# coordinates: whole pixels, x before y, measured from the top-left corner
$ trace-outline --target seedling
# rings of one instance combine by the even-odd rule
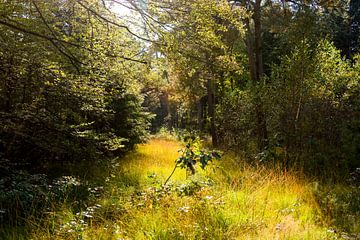
[[[198,163],[202,164],[199,166],[203,169],[211,162],[215,159],[215,160],[219,160],[221,157],[219,151],[209,151],[202,149],[199,138],[191,138],[186,142],[185,148],[178,150],[181,154],[175,161],[175,166],[171,174],[166,180],[163,185],[164,187],[172,176],[177,168],[185,169],[190,175],[194,175],[196,172],[195,165]]]

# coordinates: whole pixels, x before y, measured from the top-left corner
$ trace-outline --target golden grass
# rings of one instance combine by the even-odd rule
[[[39,239],[196,239],[337,239],[334,234],[327,230],[312,192],[311,184],[296,173],[267,169],[261,166],[253,167],[243,162],[234,155],[227,155],[204,171],[198,168],[198,174],[187,180],[184,169],[177,169],[174,175],[171,179],[169,189],[162,189],[162,184],[173,169],[175,160],[178,156],[179,142],[152,138],[149,143],[138,146],[136,150],[119,161],[119,165],[113,169],[106,186],[104,195],[98,201],[99,207],[93,214],[92,218],[82,219],[77,218],[75,214],[63,214],[63,219],[59,214],[62,224],[76,220],[79,225],[79,230],[66,231],[59,228],[61,224],[57,224],[53,232],[46,232],[41,228],[30,230],[30,238]],[[185,189],[189,189],[189,193],[184,195]],[[81,225],[80,220],[86,223]]]

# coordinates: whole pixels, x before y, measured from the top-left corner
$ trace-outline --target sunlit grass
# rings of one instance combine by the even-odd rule
[[[103,194],[99,199],[80,214],[73,212],[68,208],[59,209],[40,224],[29,222],[25,238],[38,239],[270,239],[336,239],[337,235],[329,230],[331,226],[326,217],[322,215],[313,192],[313,185],[299,173],[266,168],[261,166],[251,166],[235,156],[228,154],[204,171],[199,169],[196,175],[186,179],[185,169],[177,169],[165,189],[162,185],[173,169],[181,145],[175,141],[152,139],[149,143],[141,145],[133,152],[115,162],[110,174],[107,178]],[[13,236],[13,232],[8,235],[8,239],[22,239],[23,233]]]
[[[140,174],[140,179],[145,180],[149,175],[153,174],[165,177],[169,175],[174,167],[175,160],[177,159],[179,155],[178,150],[182,147],[178,142],[159,139],[154,139],[148,144],[139,145],[136,151],[132,154],[130,154],[123,159],[122,160],[121,171],[136,173]],[[172,179],[180,180],[185,178],[186,174],[181,171],[177,171],[172,177]]]

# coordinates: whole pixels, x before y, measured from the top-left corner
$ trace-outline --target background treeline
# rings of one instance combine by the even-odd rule
[[[157,16],[157,21],[167,25],[157,23],[159,35],[167,44],[153,48],[163,54],[156,59],[166,67],[156,69],[161,77],[167,81],[158,92],[161,105],[156,111],[164,117],[154,120],[157,125],[165,124],[170,128],[189,128],[211,135],[213,144],[224,149],[232,149],[242,153],[253,161],[254,157],[260,161],[279,164],[286,168],[292,166],[310,173],[330,177],[329,173],[336,175],[346,174],[360,165],[360,117],[359,113],[360,99],[360,70],[359,37],[360,10],[358,1],[269,1],[265,0],[247,1],[238,1],[184,1],[166,2],[150,1],[147,13]]]
[[[285,167],[296,166],[312,173],[318,173],[336,168],[349,172],[359,166],[360,139],[359,120],[360,63],[359,50],[359,1],[301,1],[240,0],[234,1],[149,1],[145,4],[129,1],[125,5],[135,13],[131,20],[115,15],[111,7],[114,1],[78,0],[56,1],[3,1],[0,7],[0,70],[1,74],[0,91],[0,146],[1,166],[25,164],[42,168],[50,163],[95,159],[104,154],[123,153],[144,139],[151,120],[151,131],[156,132],[160,127],[191,129],[211,135],[214,146],[235,150],[264,162],[278,162]],[[133,29],[128,26],[134,23],[138,25]],[[154,119],[148,111],[155,113]]]

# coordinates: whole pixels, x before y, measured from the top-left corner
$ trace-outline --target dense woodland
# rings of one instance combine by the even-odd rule
[[[102,193],[86,185],[71,191],[63,186],[78,186],[77,178],[90,182],[97,170],[109,175],[109,168],[122,163],[128,154],[135,154],[138,145],[146,142],[154,136],[175,135],[184,141],[191,139],[186,148],[201,138],[210,149],[219,149],[224,155],[233,154],[251,167],[271,169],[285,173],[292,171],[306,179],[330,186],[341,184],[353,187],[332,203],[327,191],[317,192],[323,213],[344,218],[349,215],[355,223],[360,217],[360,0],[82,0],[0,0],[0,228],[7,229],[0,238],[19,239],[36,238],[27,236],[29,220],[44,219],[42,214],[58,207],[58,202],[70,204],[77,211],[86,208],[90,197],[92,201]],[[360,236],[359,222],[349,226],[343,223],[337,227],[355,239]],[[147,239],[212,239],[204,235],[181,237],[155,235]],[[342,201],[341,209],[337,213],[335,201]],[[224,235],[213,235],[214,239],[229,238]],[[53,240],[53,233],[49,229],[48,238]],[[100,182],[106,178],[98,177],[95,182]],[[329,224],[336,225],[335,220]],[[234,164],[231,171],[237,168]]]

